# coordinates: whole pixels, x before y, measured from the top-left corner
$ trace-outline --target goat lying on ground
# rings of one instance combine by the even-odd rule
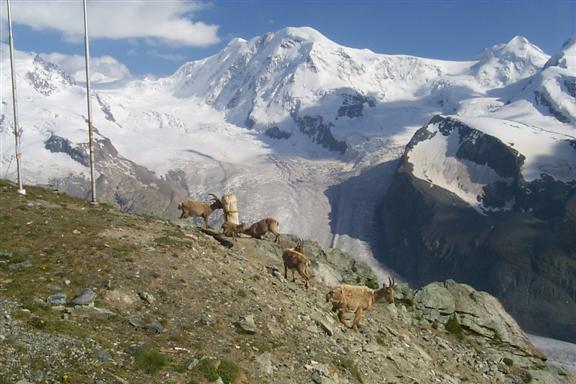
[[[264,235],[269,232],[275,235],[275,239],[274,242],[278,244],[280,235],[278,231],[278,227],[279,225],[278,221],[272,218],[265,218],[253,224],[247,229],[245,229],[243,233],[255,238],[260,239]]]
[[[236,241],[238,234],[244,232],[244,223],[238,224],[233,223],[228,221],[227,221],[222,224],[223,235],[228,236],[228,237],[232,237],[234,241]]]
[[[308,281],[311,279],[310,266],[310,262],[307,256],[303,252],[303,240],[299,240],[298,244],[295,248],[285,249],[282,256],[284,264],[285,278],[288,279],[287,274],[288,269],[290,269],[292,273],[292,281],[295,282],[294,270],[297,270],[300,275],[305,281],[305,286],[307,289],[309,285]]]
[[[223,205],[220,199],[219,199],[213,194],[208,194],[211,196],[211,200],[209,202],[190,200],[186,200],[179,203],[178,207],[181,211],[180,219],[191,217],[202,217],[204,221],[204,226],[207,230],[208,226],[208,216],[218,209],[223,209]]]
[[[346,326],[352,329],[355,327],[359,329],[359,323],[362,318],[364,311],[370,309],[374,302],[384,299],[388,302],[394,302],[395,284],[394,280],[389,278],[389,283],[388,287],[385,282],[380,290],[374,290],[365,286],[356,286],[343,284],[330,290],[326,296],[326,301],[332,302],[332,310],[337,312],[339,321]],[[347,312],[354,312],[355,316],[350,327],[344,322],[343,315]]]

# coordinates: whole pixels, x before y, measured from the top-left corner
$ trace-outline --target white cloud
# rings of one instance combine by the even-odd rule
[[[99,57],[90,57],[90,66],[91,82],[98,83],[105,83],[124,79],[130,76],[130,72],[126,66],[110,56],[103,56]],[[39,54],[42,58],[57,65],[70,75],[77,81],[85,81],[85,63],[84,56],[76,55],[69,55],[58,53],[52,53],[48,54]]]
[[[90,38],[125,39],[142,38],[176,46],[208,46],[219,42],[218,31],[219,25],[209,25],[201,21],[192,21],[193,16],[199,11],[205,8],[206,4],[184,0],[148,0],[113,1],[107,0],[93,0],[88,2],[88,26]],[[13,23],[23,24],[38,30],[54,30],[62,33],[67,40],[74,41],[81,41],[84,31],[82,1],[56,0],[22,0],[12,2],[12,15]],[[2,18],[6,17],[2,11]]]

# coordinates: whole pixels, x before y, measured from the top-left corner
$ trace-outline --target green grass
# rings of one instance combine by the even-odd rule
[[[234,362],[227,360],[222,360],[219,365],[217,371],[220,377],[225,384],[231,384],[239,377],[241,370]]]
[[[364,383],[361,372],[353,360],[348,358],[342,358],[336,362],[336,365],[345,370],[349,372],[352,377],[358,382],[362,384]]]
[[[453,316],[449,318],[445,325],[446,330],[450,333],[454,335],[461,341],[464,337],[463,329],[458,321],[458,320],[455,314]]]
[[[217,380],[219,376],[217,369],[215,367],[215,363],[212,359],[206,358],[202,358],[192,371],[192,378],[201,380],[203,379],[207,380],[211,382]]]
[[[163,368],[166,364],[166,359],[165,355],[159,352],[151,347],[146,347],[139,350],[135,355],[135,366],[140,369],[150,374],[154,374]]]
[[[529,383],[533,382],[533,377],[528,371],[524,371],[522,375],[522,379],[524,383]]]

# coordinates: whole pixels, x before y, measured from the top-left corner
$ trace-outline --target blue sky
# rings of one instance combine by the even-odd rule
[[[89,0],[89,21],[91,52],[97,67],[99,58],[107,57],[106,66],[117,66],[115,74],[120,77],[128,73],[137,76],[148,74],[159,76],[171,74],[184,62],[208,56],[217,52],[233,37],[250,38],[288,26],[311,26],[339,44],[357,48],[367,48],[379,53],[413,55],[422,57],[459,60],[470,59],[483,48],[508,41],[516,35],[522,35],[549,54],[555,53],[568,38],[575,34],[576,0],[514,1],[469,0],[463,1],[406,0],[402,1],[369,0],[345,1],[311,0],[269,1],[256,0],[197,2],[181,0]],[[70,66],[84,53],[81,40],[82,24],[82,0],[11,0],[16,49],[54,55],[47,57]],[[6,42],[6,4],[2,1],[2,41]],[[77,55],[75,60],[68,59],[67,55]]]

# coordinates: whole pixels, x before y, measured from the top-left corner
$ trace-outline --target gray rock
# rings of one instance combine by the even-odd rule
[[[434,282],[427,285],[415,293],[415,306],[428,321],[438,320],[445,323],[452,314],[457,314],[458,321],[462,327],[489,339],[504,343],[528,356],[534,356],[539,358],[543,356],[533,345],[515,321],[505,310],[498,299],[485,292],[477,291],[468,285],[459,283],[452,280],[444,282]]]
[[[273,367],[272,363],[271,354],[268,352],[264,352],[256,358],[256,363],[257,361],[260,370],[264,373],[270,375],[273,373]]]
[[[334,334],[333,324],[332,320],[327,318],[322,314],[321,314],[317,312],[313,314],[312,314],[311,318],[319,325],[324,332],[330,336]]]
[[[75,317],[86,317],[91,318],[106,319],[114,317],[117,315],[116,313],[104,308],[101,308],[89,306],[77,306],[71,309],[70,314]]]
[[[148,323],[143,322],[141,319],[137,318],[131,318],[130,320],[129,318],[129,323],[136,328],[137,328],[156,333],[160,333],[163,331],[163,327],[160,323],[155,321]]]
[[[96,352],[96,357],[99,361],[104,362],[108,362],[112,361],[112,359],[111,355],[108,351],[104,349],[101,349]]]
[[[256,334],[257,332],[257,328],[254,320],[254,316],[252,315],[247,315],[249,316],[242,317],[237,321],[234,324],[240,332],[248,334]]]
[[[79,294],[71,300],[69,304],[74,306],[77,305],[88,305],[94,302],[94,301],[96,297],[96,293],[90,288],[86,288],[82,290],[80,294]]]
[[[143,300],[149,304],[153,304],[156,300],[154,297],[154,296],[147,292],[141,291],[143,292],[138,292],[139,297]]]
[[[23,262],[11,264],[7,268],[11,271],[19,271],[30,268],[32,267],[32,263],[29,261],[25,261]]]
[[[415,293],[415,302],[417,307],[421,309],[426,308],[436,310],[441,314],[446,315],[451,315],[455,309],[455,302],[454,298],[442,282],[436,282],[426,285]]]
[[[48,296],[47,301],[48,304],[55,306],[60,305],[64,305],[66,302],[67,295],[63,293],[59,293]]]

